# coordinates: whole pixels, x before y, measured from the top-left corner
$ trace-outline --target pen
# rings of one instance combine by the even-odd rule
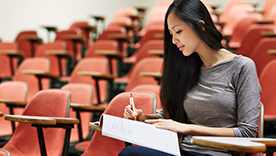
[[[133,111],[136,112],[136,109],[134,105],[134,100],[131,92],[129,95],[130,104]],[[135,122],[137,119],[135,116],[134,118]]]

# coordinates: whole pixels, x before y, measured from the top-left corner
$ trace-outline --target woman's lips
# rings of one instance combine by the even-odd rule
[[[178,47],[179,51],[182,51],[184,47],[184,46],[185,45],[181,46]]]

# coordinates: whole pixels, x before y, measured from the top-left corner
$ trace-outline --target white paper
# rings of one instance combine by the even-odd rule
[[[102,135],[117,139],[128,142],[138,145],[143,146],[161,151],[175,155],[180,156],[180,151],[178,141],[177,133],[168,130],[160,129],[159,129],[152,125],[141,122],[126,119],[118,117],[105,114],[103,114],[103,116]]]

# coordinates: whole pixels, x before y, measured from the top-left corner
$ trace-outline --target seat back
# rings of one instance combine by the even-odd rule
[[[89,146],[82,155],[82,156],[95,155],[107,156],[118,155],[121,150],[125,147],[125,143],[123,141],[119,140],[118,140],[104,136],[102,136],[101,132],[96,131],[93,136],[93,137]],[[133,91],[132,93],[134,98],[135,106],[138,109],[142,109],[145,114],[150,114],[155,113],[156,98],[155,94],[154,94],[150,92],[137,92]],[[115,96],[111,101],[106,109],[104,113],[107,114],[115,116],[122,117],[123,119],[123,115],[125,106],[129,105],[129,92],[124,92]]]
[[[119,51],[119,48],[118,41],[112,40],[98,40],[94,42],[94,44],[87,49],[84,57],[86,58],[93,57],[101,57],[108,58],[104,55],[100,55],[96,53],[98,50]],[[112,65],[112,67],[113,75],[117,75],[117,60],[115,59],[111,59]],[[110,68],[108,68],[108,73],[110,73]]]
[[[275,95],[276,91],[276,81],[275,77],[276,73],[275,67],[276,69],[276,59],[272,60],[268,63],[266,65],[262,71],[259,77],[260,84],[262,88],[261,100],[263,103],[265,108],[264,112],[265,116],[271,115],[276,117],[276,114],[274,110],[276,109],[275,104],[276,99]]]
[[[89,84],[73,83],[69,83],[60,88],[62,89],[69,90],[71,94],[71,103],[74,103],[86,105],[92,105],[93,95],[94,90],[93,86]],[[81,112],[80,115],[82,131],[83,138],[86,138],[89,134],[90,131],[88,125],[89,127],[89,122],[93,121],[92,120],[92,114],[89,112]],[[78,135],[78,125],[75,124],[73,129],[71,129],[71,131],[70,142],[74,142],[79,140]],[[76,113],[70,107],[70,118],[77,118],[76,115]]]
[[[242,4],[240,3],[247,1],[245,0],[229,0],[226,4],[222,14],[219,16],[219,21],[221,22],[225,22],[230,19],[228,19],[229,17],[229,12],[232,7],[238,4]]]
[[[233,48],[239,48],[241,45],[242,38],[246,29],[251,25],[252,25],[252,21],[258,21],[262,19],[262,15],[259,13],[252,13],[248,14],[242,14],[238,17],[237,21],[237,25],[236,26],[233,30],[233,35],[232,33],[231,39],[228,44],[228,47]]]
[[[252,5],[248,4],[237,4],[232,7],[231,8],[229,11],[229,17],[226,18],[228,18],[226,22],[225,27],[224,25],[221,31],[223,35],[224,34],[230,35],[234,32],[233,31],[237,25],[239,20],[239,17],[243,14],[248,14],[248,12],[252,12],[254,11],[254,7]]]
[[[51,43],[46,43],[39,46],[38,47],[35,54],[35,57],[44,57],[49,59],[50,61],[50,70],[53,74],[58,75],[60,75],[59,66],[59,61],[57,56],[53,55],[48,55],[46,52],[49,50],[53,50],[62,51],[66,50],[66,42],[64,41],[55,41]],[[65,58],[61,58],[60,60],[62,72],[61,75],[65,75],[66,73],[66,62]]]
[[[12,76],[10,60],[11,58],[7,55],[5,55],[1,54],[0,57],[0,79],[3,78],[10,77]],[[17,50],[17,44],[15,43],[4,42],[0,42],[0,51],[5,50]],[[12,60],[13,66],[13,71],[15,71],[17,67],[18,60],[17,58],[13,58]]]
[[[273,32],[274,28],[273,25],[267,25],[269,24],[262,25],[256,24],[252,24],[247,28],[243,34],[244,34],[241,40],[241,45],[237,51],[237,55],[238,54],[245,56],[250,57],[252,52],[253,52],[254,48],[257,44],[263,37],[261,34],[261,32]]]
[[[74,22],[73,22],[68,30],[75,31],[81,31],[82,36],[85,36],[87,39],[86,43],[84,45],[85,47],[89,47],[89,46],[93,45],[92,33],[91,32],[87,32],[86,29],[81,26],[90,26],[90,25],[88,21],[76,21]]]
[[[26,106],[24,110],[23,115],[39,116],[54,117],[69,117],[70,97],[70,92],[66,90],[54,89],[50,89],[48,90],[43,90],[36,93]],[[31,124],[19,123],[12,137],[3,148],[10,152],[12,156],[13,155],[30,156],[35,156],[40,155],[39,141],[37,135],[36,128],[31,126]],[[53,156],[57,156],[62,154],[64,140],[65,134],[65,129],[59,128],[44,128],[43,130],[47,154]]]
[[[126,34],[126,29],[120,26],[110,26],[106,28],[105,28],[99,36],[97,40],[110,40],[109,35],[112,34]],[[117,39],[112,39],[115,40]]]
[[[266,64],[270,61],[274,59],[276,59],[276,55],[272,54],[268,54],[267,51],[271,49],[276,49],[276,43],[275,45],[276,39],[276,38],[262,38],[255,47],[250,57],[252,58],[256,65],[257,72],[258,76],[259,76]]]
[[[139,61],[133,70],[132,75],[131,73],[129,81],[125,89],[125,91],[129,91],[135,87],[135,86],[143,84],[153,84],[157,85],[159,83],[154,78],[150,77],[146,77],[140,76],[140,73],[143,72],[154,72],[159,73],[163,72],[161,70],[162,68],[163,58],[153,57],[147,57],[149,58],[145,58]]]
[[[22,102],[26,101],[27,95],[28,86],[27,85],[25,82],[17,81],[5,81],[0,84],[0,99],[15,101],[22,101]],[[0,136],[11,135],[12,133],[12,126],[10,121],[7,121],[3,119],[5,118],[0,118]],[[4,103],[0,103],[0,109],[2,113],[6,114],[10,114],[10,110],[9,109]],[[23,109],[21,108],[14,108],[13,110],[15,115],[21,115],[23,111]]]
[[[263,18],[266,20],[272,20],[270,18],[271,12],[273,9],[274,8],[275,8],[276,1],[274,0],[266,0],[263,6]]]
[[[39,70],[47,72],[50,72],[50,61],[48,58],[44,58],[34,57],[32,58],[28,58],[24,59],[15,72],[13,79],[13,81],[22,81],[26,83],[27,83],[28,87],[27,101],[29,101],[34,94],[36,94],[39,90],[39,82],[38,78],[34,75],[24,74],[23,75],[22,70]],[[49,89],[50,85],[49,79],[41,79],[42,89]]]
[[[21,31],[17,36],[15,40],[15,42],[18,46],[18,50],[20,50],[25,53],[25,57],[28,58],[28,57],[32,57],[32,47],[30,41],[23,39],[22,38],[23,36],[28,35],[37,36],[37,32],[35,31],[29,30],[31,31]],[[37,45],[37,43],[34,44],[34,49],[36,49]]]
[[[158,26],[160,25],[150,25],[152,26],[148,26],[146,31],[144,35],[139,42],[136,43],[136,47],[138,47],[138,48],[147,42],[147,41],[152,40],[157,40],[155,39],[163,40],[163,38],[159,38],[158,36],[159,34],[163,35],[164,31],[164,26],[162,25]]]
[[[81,31],[73,30],[62,30],[64,31],[60,31],[56,33],[56,36],[55,41],[65,41],[66,43],[66,50],[69,51],[70,51],[74,53],[74,45],[72,41],[73,40],[67,39],[65,39],[66,36],[71,35],[82,36]],[[75,59],[77,60],[81,59],[81,45],[80,43],[76,43],[76,55],[75,53],[76,58]]]
[[[94,57],[92,58],[84,58],[78,62],[76,66],[74,68],[71,74],[71,78],[69,82],[70,83],[83,83],[90,84],[95,87],[96,85],[95,80],[90,76],[86,76],[78,75],[78,72],[81,71],[85,71],[98,72],[102,74],[107,74],[108,65],[108,61],[106,58]],[[106,100],[107,96],[107,84],[106,80],[99,80],[99,84],[100,96],[101,101],[102,101]],[[97,104],[97,94],[94,90],[93,100],[93,104]]]

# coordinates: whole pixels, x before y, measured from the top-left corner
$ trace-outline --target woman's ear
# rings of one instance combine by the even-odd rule
[[[202,30],[205,31],[205,22],[203,20],[199,20],[199,21],[202,25]]]

